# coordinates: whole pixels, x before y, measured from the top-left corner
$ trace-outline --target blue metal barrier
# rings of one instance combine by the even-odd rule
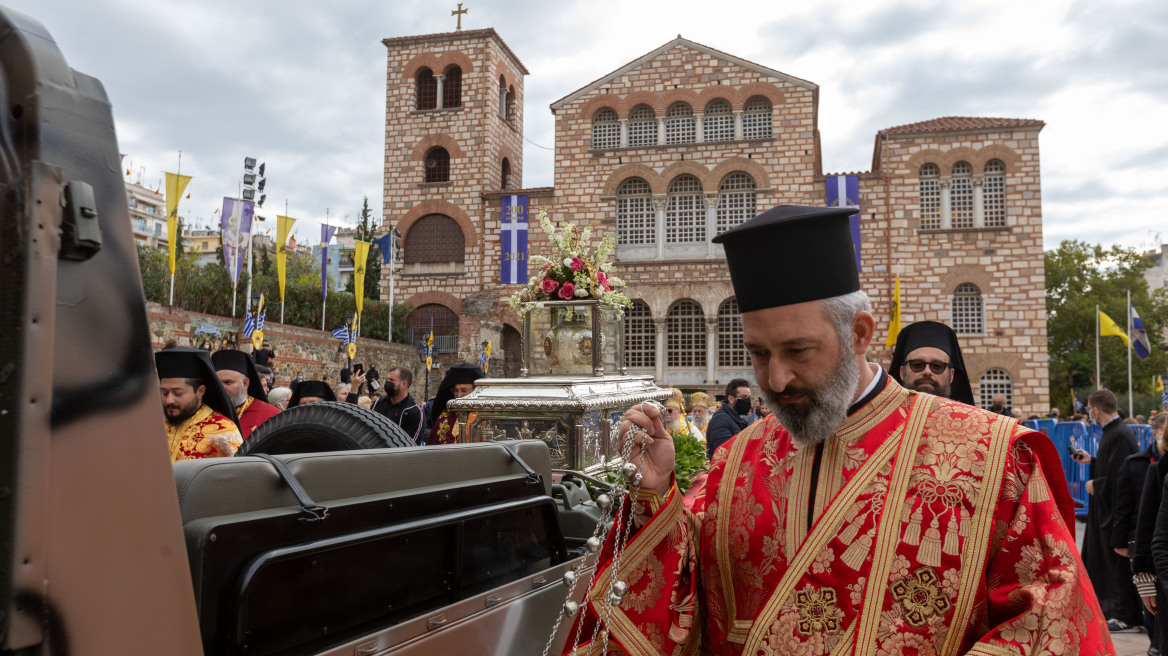
[[[1093,457],[1097,454],[1098,445],[1102,430],[1098,425],[1079,422],[1058,422],[1053,428],[1046,431],[1059,453],[1070,492],[1072,496],[1082,507],[1076,509],[1076,516],[1086,517],[1090,496],[1086,490],[1086,483],[1089,478],[1089,465],[1078,463],[1071,459],[1068,446],[1083,450]],[[1153,439],[1151,427],[1142,423],[1130,426],[1142,450],[1150,445]],[[1047,420],[1033,420],[1023,423],[1028,427],[1038,431],[1042,426],[1038,423]]]
[[[1132,424],[1130,427],[1138,441],[1141,450],[1146,448],[1151,445],[1154,439],[1152,430],[1149,424]]]

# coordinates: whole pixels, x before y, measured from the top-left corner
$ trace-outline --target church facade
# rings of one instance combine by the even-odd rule
[[[505,303],[518,286],[499,284],[502,197],[526,194],[531,217],[543,206],[554,217],[619,235],[616,258],[635,304],[624,321],[629,372],[652,374],[661,385],[718,392],[734,377],[753,378],[723,253],[710,237],[778,204],[825,205],[828,185],[847,181],[824,171],[818,122],[819,89],[815,84],[679,37],[554,102],[555,174],[553,188],[522,188],[523,80],[528,71],[493,29],[388,39],[384,228],[402,231],[405,263],[395,280],[398,298],[414,307],[409,320],[416,339],[433,329],[439,349],[471,362],[478,357],[483,340],[494,343],[492,374],[517,372],[520,323]],[[885,345],[895,282],[899,277],[902,323],[928,319],[946,322],[958,332],[974,390],[985,406],[996,393],[1028,414],[1049,408],[1038,135],[1044,124],[1037,120],[951,117],[883,129],[875,137],[872,170],[849,174],[860,211],[859,240],[862,285],[873,301],[879,334],[868,357],[886,365],[892,353]],[[532,255],[547,251],[534,220],[528,243]]]

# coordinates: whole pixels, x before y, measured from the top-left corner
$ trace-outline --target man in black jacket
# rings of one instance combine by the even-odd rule
[[[750,383],[744,379],[736,378],[728,383],[726,389],[726,401],[722,402],[720,407],[711,417],[708,424],[706,433],[707,457],[711,459],[717,448],[732,438],[748,425],[745,416],[751,412],[751,402]]]
[[[1130,429],[1119,417],[1116,397],[1110,390],[1097,390],[1088,397],[1088,413],[1092,420],[1103,427],[1096,457],[1079,450],[1074,456],[1075,461],[1090,464],[1090,477],[1085,488],[1091,496],[1082,552],[1082,558],[1112,632],[1132,630],[1143,621],[1138,592],[1132,582],[1128,557],[1120,554],[1127,551],[1127,532],[1116,531],[1115,512],[1124,460],[1138,451],[1138,443]]]
[[[373,406],[374,410],[386,416],[392,421],[400,426],[418,443],[422,426],[422,409],[409,393],[409,389],[412,383],[412,371],[403,367],[394,367],[387,372],[384,384],[384,396]]]

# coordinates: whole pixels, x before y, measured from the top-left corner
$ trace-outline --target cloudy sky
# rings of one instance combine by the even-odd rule
[[[1048,124],[1041,134],[1046,247],[1067,239],[1144,248],[1168,240],[1168,2],[1161,0],[898,2],[811,1],[803,3],[592,0],[468,0],[464,28],[494,27],[527,67],[524,185],[552,185],[553,119],[548,104],[678,35],[820,84],[820,122],[825,170],[868,170],[877,129],[947,115],[1037,118]],[[364,195],[380,216],[386,57],[382,38],[453,30],[452,2],[389,0],[281,1],[0,0],[46,25],[73,68],[102,80],[112,101],[120,145],[134,174],[153,187],[182,154],[182,172],[196,176],[180,211],[197,223],[209,223],[221,196],[235,194],[245,154],[268,162],[268,209],[317,223],[327,216],[354,223]]]

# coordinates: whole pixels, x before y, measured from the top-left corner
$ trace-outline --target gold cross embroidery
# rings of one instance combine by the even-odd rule
[[[799,613],[799,618],[796,625],[799,633],[805,636],[810,636],[816,632],[831,634],[838,633],[840,629],[839,620],[836,609],[836,592],[830,588],[816,589],[809,587],[795,592],[795,603]]]
[[[905,612],[905,618],[911,628],[918,629],[924,627],[929,617],[936,615],[943,615],[952,607],[949,598],[938,588],[939,577],[931,567],[924,566],[915,570],[912,578],[899,580],[889,585],[893,599],[901,603]]]
[[[463,9],[462,3],[458,3],[458,9],[450,11],[452,16],[457,16],[457,23],[456,30],[461,30],[461,21],[462,15],[468,13],[468,9]]]

